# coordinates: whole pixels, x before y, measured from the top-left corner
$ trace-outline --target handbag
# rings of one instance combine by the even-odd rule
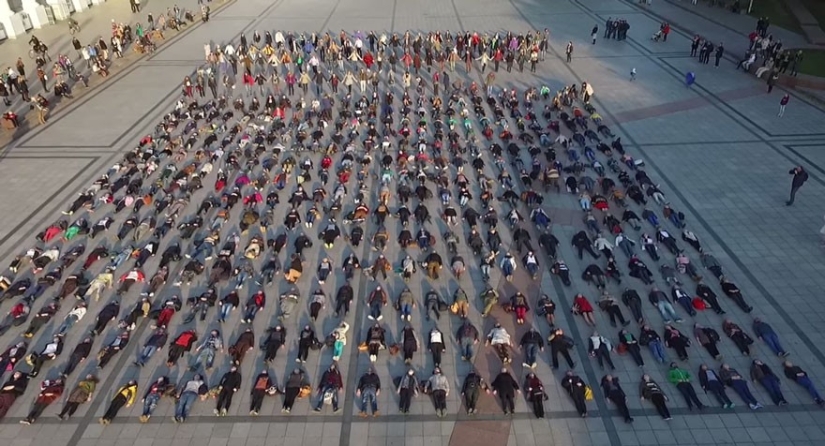
[[[586,401],[590,401],[594,399],[593,391],[592,390],[589,386],[585,386],[584,396]]]
[[[311,392],[311,387],[308,385],[304,385],[306,386],[302,386],[297,396],[299,398],[304,398],[310,396]]]

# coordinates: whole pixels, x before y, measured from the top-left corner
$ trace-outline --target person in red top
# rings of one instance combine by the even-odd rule
[[[587,298],[581,294],[577,294],[573,301],[573,306],[571,310],[572,314],[580,315],[584,318],[585,322],[591,326],[596,326],[595,320],[593,314],[593,308]]]
[[[143,283],[145,280],[145,276],[143,272],[139,269],[135,268],[121,276],[119,280],[120,284],[116,294],[120,295],[126,293],[127,293],[132,285],[137,282]]]
[[[192,346],[198,340],[195,330],[187,330],[180,334],[173,342],[169,349],[167,364],[168,367],[172,367],[176,365],[177,361],[182,357],[184,353],[190,351]]]
[[[363,61],[368,69],[372,69],[371,68],[374,63],[374,59],[371,53],[370,52],[366,52],[366,53],[363,57]]]
[[[663,24],[662,30],[663,38],[663,42],[666,41],[667,41],[668,33],[669,35],[671,29],[669,23],[668,24],[667,22]]]
[[[790,98],[789,94],[785,94],[781,99],[780,102],[780,106],[778,116],[779,117],[781,118],[784,114],[785,108],[788,103]]]

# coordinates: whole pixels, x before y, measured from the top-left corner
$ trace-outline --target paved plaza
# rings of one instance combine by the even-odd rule
[[[825,212],[816,197],[825,197],[825,107],[793,92],[784,117],[776,118],[783,89],[766,94],[764,82],[733,68],[746,48],[746,37],[673,4],[659,0],[648,10],[623,0],[235,0],[205,23],[193,25],[151,54],[53,115],[48,125],[33,129],[0,153],[0,256],[2,267],[35,243],[35,235],[60,217],[75,197],[137,144],[173,107],[180,96],[181,80],[203,64],[205,43],[224,44],[256,31],[347,32],[524,32],[549,28],[551,49],[536,73],[499,70],[495,85],[519,89],[546,85],[553,91],[586,81],[596,91],[591,102],[629,154],[644,161],[646,171],[710,253],[715,256],[755,310],[745,315],[712,283],[729,318],[750,332],[753,316],[767,320],[778,333],[793,362],[807,371],[820,389],[825,392],[825,310],[820,292],[825,288],[825,259],[819,233]],[[517,398],[515,415],[504,416],[497,397],[482,394],[478,415],[469,416],[461,405],[460,387],[471,365],[461,360],[454,337],[460,319],[443,313],[437,324],[449,339],[442,369],[450,381],[447,417],[438,419],[427,396],[415,398],[410,414],[400,414],[392,380],[406,371],[402,359],[382,352],[374,366],[382,382],[379,418],[360,418],[354,392],[359,378],[370,365],[367,355],[356,348],[368,328],[366,297],[376,285],[365,275],[355,275],[353,309],[345,319],[352,327],[339,366],[345,381],[341,413],[311,411],[316,399],[299,399],[290,415],[281,414],[281,395],[266,399],[260,416],[249,416],[250,386],[264,366],[257,344],[278,318],[277,297],[289,287],[284,282],[265,287],[268,303],[255,320],[256,348],[240,368],[244,380],[227,417],[212,416],[213,401],[197,402],[187,423],[173,424],[173,401],[162,399],[149,423],[139,423],[142,403],[123,409],[111,425],[97,424],[117,389],[131,379],[137,380],[141,397],[150,382],[164,374],[177,383],[191,375],[184,364],[167,368],[164,349],[141,369],[132,364],[151,332],[149,321],[140,322],[125,350],[103,370],[95,370],[94,354],[117,333],[113,326],[95,342],[92,356],[67,380],[67,394],[84,374],[96,371],[101,379],[93,399],[66,422],[55,417],[64,400],[53,403],[33,426],[22,425],[43,379],[56,377],[72,348],[85,336],[111,291],[68,333],[63,355],[34,379],[0,424],[0,444],[12,446],[375,446],[690,445],[713,444],[797,446],[825,444],[825,410],[815,405],[806,391],[783,376],[781,361],[758,339],[747,358],[723,335],[719,346],[725,361],[747,376],[753,358],[762,358],[779,376],[789,406],[775,407],[762,386],[751,381],[750,388],[765,407],[753,412],[730,390],[736,409],[720,409],[712,397],[698,392],[707,409],[690,411],[676,388],[667,382],[667,365],[657,364],[644,348],[646,366],[640,370],[629,356],[612,355],[635,422],[627,425],[597,387],[605,372],[586,353],[590,328],[569,312],[574,296],[581,291],[595,304],[599,292],[580,278],[590,259],[579,260],[570,238],[585,227],[576,194],[547,192],[542,206],[551,218],[560,253],[571,269],[572,286],[563,286],[544,257],[539,277],[533,281],[520,265],[512,282],[505,281],[497,267],[490,282],[505,298],[520,290],[534,303],[544,293],[557,302],[557,324],[578,341],[575,350],[576,372],[596,391],[587,418],[581,418],[559,383],[565,370],[552,370],[546,348],[535,371],[548,390],[547,418],[536,420],[522,394]],[[470,321],[485,334],[499,321],[517,342],[528,325],[549,336],[547,323],[532,310],[524,327],[515,325],[514,316],[499,309],[483,320],[479,295],[487,285],[466,242],[466,226],[459,225],[459,252],[469,263],[469,274],[457,280],[445,269],[440,280],[428,280],[421,270],[407,285],[420,300],[431,288],[449,297],[459,285],[471,298]],[[324,221],[305,231],[316,244],[306,251],[305,275],[298,283],[302,298],[300,315],[287,320],[288,346],[268,368],[279,386],[295,366],[297,333],[309,320],[307,299],[318,286],[314,271],[321,257],[330,257],[337,266],[352,251],[367,265],[376,258],[367,242],[356,248],[341,240],[330,250],[314,237]],[[219,326],[228,345],[243,331],[238,310],[220,327],[211,308],[207,320],[183,324],[186,308],[171,322],[170,339],[189,326],[202,335]],[[691,35],[685,29],[725,42],[726,55],[718,69],[689,57]],[[662,421],[649,402],[639,400],[637,383],[644,372],[664,387],[674,419]],[[661,334],[661,318],[647,300],[648,288],[627,275],[626,259],[617,251],[624,281],[607,287],[617,298],[627,286],[639,290],[646,319]],[[333,297],[345,278],[339,270],[323,287],[330,301],[314,325],[321,338],[336,326]],[[329,348],[311,353],[304,367],[314,388],[332,360]],[[490,382],[502,366],[492,350],[481,346],[472,365]],[[609,17],[626,19],[632,26],[626,41],[602,39],[603,25]],[[788,170],[801,164],[810,175],[792,207],[785,207],[791,180]],[[34,350],[43,347],[74,303],[69,298],[53,321],[30,341]],[[717,370],[719,364],[694,342],[689,361],[679,363],[695,376],[701,362]],[[722,317],[706,310],[677,327],[690,336],[694,321],[721,331]],[[404,256],[395,240],[401,226],[397,219],[388,219],[389,248],[385,255],[396,267]],[[439,238],[436,248],[447,261],[438,198],[428,203],[434,222],[429,229]],[[171,279],[155,299],[201,294],[205,285],[174,286]],[[412,361],[420,379],[429,378],[433,361],[422,348]],[[382,323],[394,343],[404,326],[389,306]],[[292,183],[283,191],[269,236],[279,233]],[[117,244],[112,238],[125,218],[121,212],[105,237],[87,241],[87,254],[99,243]],[[215,171],[193,197],[186,216],[213,190]],[[666,42],[650,41],[663,18],[671,20],[675,28]],[[616,342],[616,332],[604,312],[595,311],[600,333]],[[228,369],[230,358],[222,353],[207,378],[211,385]],[[422,339],[433,325],[418,307],[412,323]],[[0,352],[21,338],[25,324],[0,336]],[[406,284],[396,274],[383,282],[394,301]],[[511,247],[505,203],[497,203],[505,247]],[[520,385],[527,372],[518,348],[511,369]],[[478,68],[468,75],[460,62],[453,77],[484,84]],[[122,313],[137,303],[140,285],[123,296]],[[663,290],[669,289],[651,258],[641,253]],[[569,40],[575,47],[572,63],[565,63],[564,49]],[[158,255],[144,267],[147,279],[157,270]],[[691,88],[684,85],[687,71],[695,72],[697,81]],[[161,242],[160,252],[180,235],[174,231]],[[600,26],[596,45],[589,41],[593,25]],[[370,192],[380,186],[378,178],[366,180]],[[367,238],[375,232],[375,224],[365,223]],[[13,302],[4,301],[0,309],[4,317]],[[100,32],[108,33],[106,17],[99,21]],[[690,249],[693,264],[700,266],[699,255]],[[195,9],[195,0],[186,0],[180,5]],[[638,77],[631,83],[628,74],[635,67]],[[780,31],[791,42],[800,37]],[[638,327],[633,323],[627,328],[638,336]],[[291,254],[293,234],[284,251]],[[241,291],[242,306],[250,291]],[[114,278],[129,270],[121,266]]]

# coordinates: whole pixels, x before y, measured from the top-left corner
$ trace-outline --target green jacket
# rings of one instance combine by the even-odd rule
[[[690,382],[691,377],[689,373],[685,370],[676,368],[670,370],[668,375],[668,379],[672,384],[676,384],[686,382]]]

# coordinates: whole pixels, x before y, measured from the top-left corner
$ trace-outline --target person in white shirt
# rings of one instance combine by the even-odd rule
[[[442,357],[442,353],[446,350],[443,339],[443,333],[436,327],[430,331],[429,338],[429,342],[428,346],[431,352],[435,368],[436,367],[440,367]]]

